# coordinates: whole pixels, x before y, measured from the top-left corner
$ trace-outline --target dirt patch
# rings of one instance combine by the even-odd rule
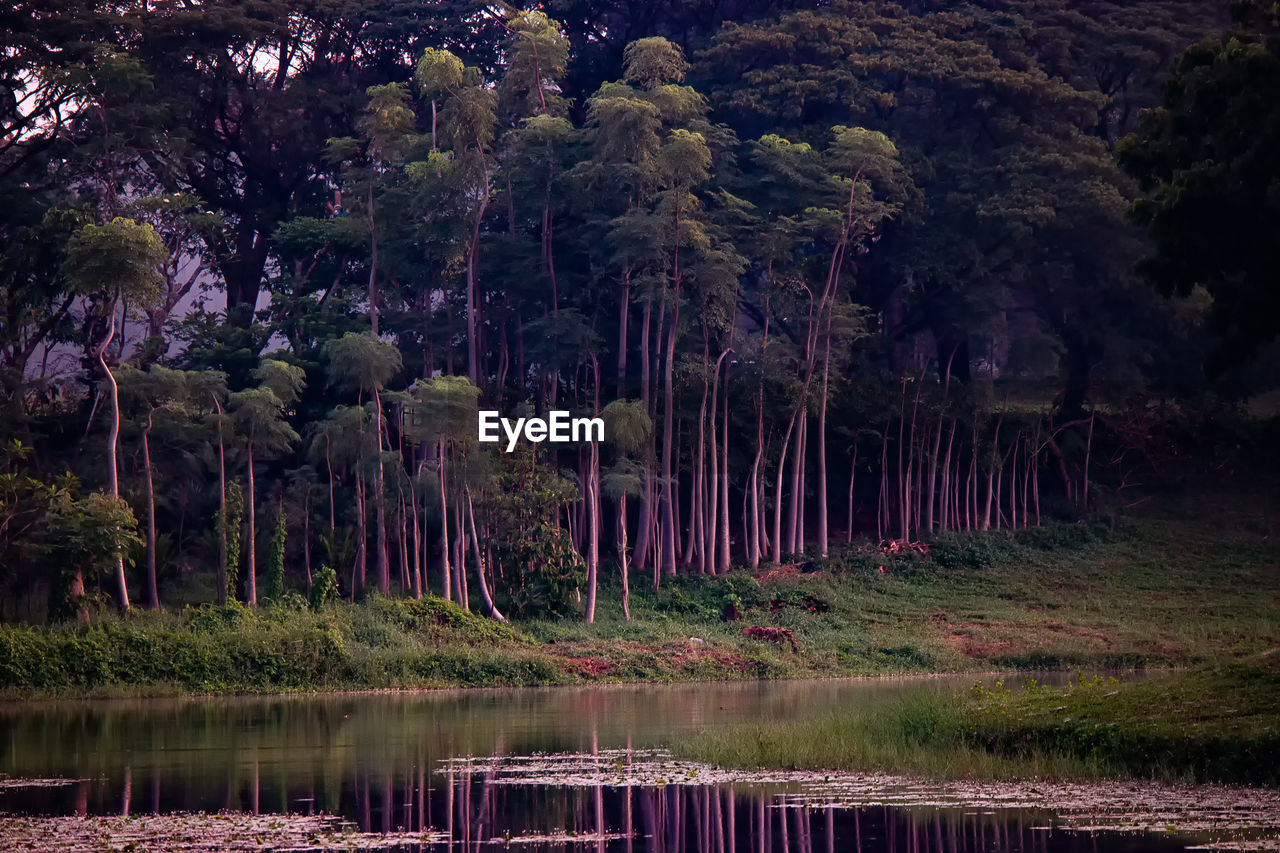
[[[757,581],[762,584],[772,583],[784,578],[796,575],[801,573],[802,563],[791,563],[781,565],[757,576]]]
[[[567,657],[562,659],[566,668],[571,674],[587,678],[596,678],[607,677],[615,671],[616,667],[612,661],[598,657]]]
[[[743,629],[743,635],[751,638],[769,642],[779,645],[786,645],[794,652],[798,652],[799,648],[793,632],[787,628],[760,626],[754,626]]]
[[[948,636],[947,641],[958,653],[964,656],[977,659],[985,659],[1023,650],[1017,643],[1005,640],[985,640],[962,633],[956,633]]]

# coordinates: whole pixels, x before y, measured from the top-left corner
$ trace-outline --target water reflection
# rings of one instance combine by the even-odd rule
[[[615,787],[499,784],[490,772],[445,762],[458,757],[603,750],[667,745],[692,730],[744,720],[818,713],[835,707],[893,702],[912,690],[954,689],[955,683],[928,681],[693,685],[580,690],[534,690],[469,693],[41,704],[0,708],[0,773],[9,778],[75,779],[70,785],[0,788],[0,812],[29,815],[124,815],[227,811],[257,814],[335,814],[375,833],[441,831],[449,849],[469,850],[494,840],[528,843],[533,848],[687,853],[814,853],[842,851],[1111,851],[1184,849],[1170,838],[1052,830],[1052,814],[1027,809],[986,811],[949,807],[839,809],[796,806],[775,789],[685,785]]]
[[[422,764],[408,764],[399,771],[363,772],[339,781],[316,776],[307,784],[289,787],[260,773],[226,788],[215,808],[248,812],[333,813],[351,819],[363,832],[390,833],[439,831],[448,839],[437,845],[403,844],[399,850],[472,850],[489,843],[518,843],[536,850],[593,848],[602,851],[669,853],[832,853],[838,851],[903,851],[907,853],[978,853],[985,851],[1174,851],[1187,847],[1173,838],[1054,830],[1051,815],[1034,810],[977,811],[955,808],[809,808],[786,803],[781,795],[708,786],[597,787],[593,788],[497,785],[487,775],[451,769],[433,775]],[[185,798],[187,787],[163,785],[159,775],[138,783],[128,771],[118,788],[102,780],[84,780],[69,788],[42,789],[15,800],[6,794],[6,810],[59,813],[65,807],[80,815],[158,813],[209,807]]]

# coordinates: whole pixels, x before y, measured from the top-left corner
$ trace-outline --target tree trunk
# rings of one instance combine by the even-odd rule
[[[729,403],[729,373],[730,365],[726,362],[724,379],[723,410],[720,486],[720,522],[718,527],[719,541],[717,557],[717,571],[722,574],[729,572],[731,559],[730,550],[729,506],[729,466],[728,441],[729,423],[728,419]]]
[[[466,255],[466,303],[468,330],[468,377],[472,384],[480,388],[479,375],[479,364],[480,304],[476,281],[476,265],[480,242],[481,226],[489,200],[488,174],[484,174],[485,185],[483,189],[479,208],[473,222],[472,233]]]
[[[453,585],[450,561],[449,520],[449,514],[446,490],[445,450],[444,441],[440,440],[438,444],[438,471],[441,505],[441,571],[442,593],[445,600],[453,600]]]
[[[625,621],[630,621],[629,600],[629,572],[627,552],[627,505],[626,494],[619,495],[617,509],[616,542],[620,571],[620,575],[622,590],[622,607]]]
[[[856,438],[853,444],[848,487],[847,511],[846,544],[851,544],[853,539],[854,515],[854,490],[856,477],[858,444]]]
[[[220,403],[215,395],[211,393],[218,417],[219,498],[218,562],[216,602],[221,606],[227,603],[228,584],[227,569],[227,537],[226,474],[225,454],[222,427],[222,411]]]
[[[149,438],[153,425],[153,410],[148,415],[147,424],[142,433],[142,442],[147,494],[147,579],[148,607],[153,610],[158,610],[160,606],[157,581],[157,539],[153,472],[149,447]]]
[[[601,529],[599,444],[594,441],[588,441],[587,516],[588,531],[586,560],[588,572],[588,594],[585,614],[587,623],[594,623],[598,578],[600,541]],[[590,359],[593,375],[593,382],[595,398],[593,410],[598,415],[600,411],[600,369],[597,357],[591,352]]]
[[[383,461],[383,425],[381,401],[379,392],[375,387],[373,395],[378,458],[376,462],[374,484],[375,521],[377,529],[376,552],[378,579],[378,587],[381,594],[390,595],[389,563],[387,541],[384,468]]]
[[[826,451],[826,420],[828,404],[829,371],[831,343],[831,320],[829,311],[826,326],[821,397],[818,420],[818,456],[817,460],[818,476],[817,492],[818,498],[818,547],[820,557],[827,558],[829,549],[827,456]]]
[[[253,447],[254,437],[251,431],[247,445],[247,536],[245,554],[247,571],[246,578],[246,593],[247,603],[252,607],[256,607],[257,603],[256,594],[256,565],[255,556],[256,536],[255,532],[256,514]]]
[[[379,337],[379,315],[377,303],[377,290],[376,279],[378,267],[378,237],[374,209],[373,185],[371,181],[368,187],[368,221],[370,232],[371,259],[368,286],[369,310],[371,326],[371,334],[375,339]]]
[[[638,570],[643,570],[647,562],[652,538],[650,534],[653,512],[653,494],[652,459],[654,455],[651,445],[645,461],[645,468],[638,516],[636,545],[633,557],[635,566]],[[640,397],[646,411],[652,416],[650,392],[650,349],[649,345],[651,329],[652,299],[646,295],[644,304],[640,345],[641,349]],[[655,588],[658,579],[655,574]],[[651,434],[650,443],[654,440]]]
[[[772,537],[772,561],[774,565],[781,565],[782,538],[781,527],[782,499],[782,485],[786,458],[790,440],[799,412],[799,409],[793,411],[784,436],[779,457],[779,463],[775,478],[775,498]]]
[[[115,333],[115,302],[110,305],[110,318],[106,337],[97,348],[97,360],[104,373],[108,388],[108,397],[111,408],[112,418],[108,433],[107,456],[108,490],[113,498],[119,499],[118,468],[117,454],[120,423],[120,415],[118,385],[106,361],[105,354]],[[118,605],[122,613],[127,613],[131,610],[123,554],[117,554],[115,573]]]
[[[664,374],[664,421],[661,466],[661,495],[660,564],[664,574],[674,577],[676,570],[676,543],[673,474],[674,394],[674,372],[675,350],[678,331],[678,305],[672,307],[669,329],[667,335]],[[679,299],[678,283],[675,289],[675,301]]]
[[[465,489],[464,493],[467,507],[467,513],[471,531],[471,544],[473,556],[476,563],[477,575],[481,599],[488,615],[498,622],[507,622],[506,618],[498,610],[490,593],[484,573],[484,567],[479,548],[479,534],[476,526],[471,495],[469,489]]]

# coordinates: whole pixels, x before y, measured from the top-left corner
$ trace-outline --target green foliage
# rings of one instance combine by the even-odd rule
[[[689,66],[681,49],[663,37],[647,37],[635,41],[628,45],[624,54],[624,80],[629,83],[636,83],[647,89],[653,89],[662,84],[682,82]]]
[[[452,94],[463,85],[464,66],[461,60],[447,50],[439,50],[427,47],[419,59],[416,68],[415,77],[424,98],[430,100]]]
[[[95,491],[82,499],[75,499],[67,491],[58,495],[52,507],[45,536],[45,549],[52,561],[68,570],[79,567],[87,578],[96,578],[111,571],[119,559],[128,558],[131,552],[141,547],[143,543],[137,532],[138,525],[132,509],[126,500]]]
[[[285,567],[285,549],[287,530],[285,515],[282,506],[278,512],[269,552],[264,589],[264,598],[268,601],[280,601],[284,595]]]
[[[1179,58],[1160,107],[1143,112],[1138,128],[1119,148],[1119,161],[1139,182],[1145,195],[1133,203],[1132,214],[1149,231],[1155,252],[1142,263],[1142,273],[1162,294],[1188,297],[1200,287],[1213,298],[1208,317],[1220,341],[1214,363],[1219,368],[1235,366],[1250,359],[1280,332],[1280,297],[1274,284],[1274,271],[1280,262],[1280,196],[1277,192],[1280,170],[1272,153],[1280,144],[1280,125],[1270,107],[1280,90],[1280,41],[1272,21],[1191,47]]]
[[[486,544],[493,548],[494,558],[508,579],[505,590],[514,614],[523,617],[567,615],[576,611],[579,594],[586,580],[584,560],[573,547],[567,532],[558,523],[560,509],[578,496],[575,487],[539,461],[534,451],[520,447],[515,453],[501,455],[495,483],[478,497],[475,510],[494,534]]]
[[[324,347],[329,383],[345,391],[357,391],[367,394],[384,389],[393,377],[402,370],[403,364],[400,352],[391,344],[378,340],[369,335],[348,333],[341,338],[327,342]]]
[[[339,594],[337,573],[326,563],[313,576],[309,602],[310,609],[315,612],[321,612],[338,600]]]
[[[243,491],[237,479],[227,483],[226,506],[226,518],[220,520],[220,535],[225,536],[227,559],[227,600],[236,601],[242,550],[242,531],[244,507]]]
[[[73,292],[94,297],[105,294],[109,300],[124,299],[141,306],[152,305],[160,296],[161,275],[159,269],[167,260],[168,255],[159,237],[150,224],[140,224],[127,218],[117,218],[104,225],[86,224],[72,238],[62,270]]]

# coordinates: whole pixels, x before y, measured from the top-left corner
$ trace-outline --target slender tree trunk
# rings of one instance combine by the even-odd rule
[[[375,521],[377,529],[376,552],[378,579],[378,587],[381,594],[390,595],[389,558],[388,559],[385,493],[385,477],[383,459],[383,423],[380,393],[375,387],[373,397],[378,456],[375,467],[374,487]]]
[[[469,592],[466,575],[464,557],[467,537],[462,506],[465,500],[461,497],[455,504],[454,510],[456,535],[454,541],[454,564],[456,568],[454,572],[455,600],[463,609],[469,612]]]
[[[479,373],[480,302],[476,280],[476,267],[479,248],[482,222],[490,199],[488,174],[484,174],[484,184],[480,205],[472,224],[472,232],[466,255],[466,303],[468,330],[468,377],[472,384],[480,388]]]
[[[599,444],[594,441],[588,442],[587,517],[588,531],[586,560],[588,572],[588,592],[585,615],[587,623],[594,623],[598,581],[599,559],[602,515],[600,505],[600,475]],[[598,415],[600,411],[600,369],[597,357],[591,352],[590,359],[593,375],[594,395],[594,412]]]
[[[256,562],[255,558],[256,542],[256,508],[253,447],[254,443],[254,436],[251,430],[247,445],[247,538],[244,549],[247,569],[246,578],[246,594],[247,602],[252,608],[257,606],[256,589]]]
[[[951,465],[953,445],[956,429],[956,422],[953,418],[949,435],[942,467],[943,477],[941,493],[941,527],[944,532],[948,529],[949,512],[954,506],[951,496],[950,489],[952,485]]]
[[[759,498],[759,470],[761,458],[761,448],[758,444],[751,470],[751,477],[747,493],[743,500],[748,502],[747,509],[749,524],[747,535],[747,558],[752,569],[758,568],[761,554],[761,510]]]
[[[848,485],[846,539],[846,544],[851,544],[853,540],[854,516],[854,493],[858,456],[858,443],[856,437],[853,443]]]
[[[419,523],[418,505],[415,488],[412,481],[410,481],[410,512],[412,523],[411,530],[412,554],[412,572],[413,586],[415,599],[422,599],[425,584],[423,574],[421,539],[421,530]],[[419,472],[421,464],[419,460]]]
[[[722,405],[723,410],[720,484],[720,522],[718,528],[719,539],[717,565],[717,571],[722,574],[729,572],[731,559],[730,550],[729,505],[729,435],[729,423],[728,419],[729,403],[729,375],[730,365],[726,362],[724,378],[724,389]]]
[[[1038,448],[1033,456],[1033,470],[1032,483],[1033,497],[1035,509],[1035,516],[1036,528],[1041,526],[1038,466],[1038,458],[1039,450]]]
[[[626,494],[621,494],[618,499],[616,531],[615,536],[619,562],[622,591],[622,607],[625,621],[630,621],[629,598],[629,573],[627,549],[627,505]]]
[[[440,440],[438,444],[438,475],[441,504],[441,571],[442,593],[445,600],[453,600],[453,583],[451,575],[449,529],[449,510],[446,490],[445,451],[444,441]]]
[[[981,528],[984,532],[991,528],[991,516],[992,502],[995,495],[995,485],[994,480],[996,468],[998,461],[998,443],[1000,427],[1003,415],[998,419],[992,445],[992,455],[987,477],[986,501],[982,521]]]
[[[678,305],[673,305],[667,335],[664,374],[664,420],[661,468],[661,525],[660,564],[665,575],[674,576],[676,571],[676,521],[673,490],[673,436],[675,427],[674,416],[674,372],[675,350],[678,332]],[[678,281],[674,289],[674,298],[678,304],[679,288]]]
[[[828,404],[829,371],[831,351],[831,319],[828,311],[825,336],[821,398],[818,419],[818,455],[817,464],[818,482],[817,486],[818,502],[818,543],[819,555],[825,559],[828,555],[829,546],[828,511],[828,491],[826,440],[826,420]]]
[[[804,443],[807,420],[807,408],[802,404],[798,411],[798,418],[790,478],[790,496],[785,547],[790,554],[797,554],[801,551],[798,546],[797,529],[802,522],[800,515],[801,471],[804,464]]]
[[[627,399],[627,369],[629,318],[629,312],[631,288],[631,271],[628,267],[623,273],[623,285],[619,308],[618,345],[617,388],[617,399]]]
[[[804,555],[804,522],[809,516],[808,511],[809,483],[807,482],[809,474],[809,410],[806,406],[804,413],[800,419],[800,441],[796,443],[796,469],[800,475],[800,487],[796,489],[795,503],[796,507],[796,555]]]
[[[368,285],[369,309],[372,336],[376,339],[380,335],[376,280],[378,268],[378,236],[374,208],[373,185],[371,181],[368,187],[367,203],[368,207],[368,221],[370,232],[370,241],[371,255]]]
[[[650,532],[652,526],[653,506],[653,491],[652,460],[655,455],[652,448],[653,437],[650,436],[651,445],[646,456],[637,527],[637,539],[633,557],[636,568],[642,570],[647,563],[652,539]],[[640,346],[641,348],[640,397],[646,411],[652,416],[650,389],[650,338],[651,330],[652,298],[646,295],[643,308]],[[655,574],[655,590],[657,587],[657,574]]]
[[[491,618],[499,622],[507,622],[506,618],[498,610],[490,593],[485,576],[485,568],[481,556],[479,545],[480,536],[476,526],[472,499],[469,489],[465,489],[464,493],[467,507],[467,513],[471,531],[471,544],[473,556],[476,563],[477,576],[481,598],[487,613]]]
[[[918,474],[918,470],[915,464],[916,456],[916,445],[915,441],[916,423],[921,386],[923,385],[923,372],[917,386],[907,445],[908,455],[908,466],[904,481],[904,520],[903,537],[904,541],[910,541],[910,535],[912,515],[912,508],[911,479],[914,474]]]
[[[107,455],[108,492],[114,498],[119,499],[118,468],[117,458],[120,423],[120,414],[118,385],[106,361],[106,353],[115,332],[115,302],[110,305],[110,318],[106,337],[97,348],[97,360],[104,374],[107,383],[109,404],[111,408],[112,418],[108,432]],[[117,601],[121,612],[127,614],[130,610],[130,602],[122,552],[116,557],[115,579],[117,591]]]
[[[1096,410],[1091,410],[1086,445],[1083,471],[1082,473],[1079,504],[1081,513],[1088,512],[1088,496],[1090,484],[1089,472],[1092,443]]]
[[[227,601],[228,572],[227,533],[226,479],[226,469],[222,422],[222,408],[215,394],[211,394],[218,417],[219,500],[217,591],[216,600],[219,605],[225,605]]]
[[[358,524],[358,548],[355,567],[357,571],[358,588],[363,591],[367,586],[367,558],[368,544],[366,491],[363,478],[358,472],[355,478],[356,484]],[[353,601],[357,584],[353,582]]]
[[[160,606],[157,581],[157,537],[155,513],[155,501],[153,472],[149,447],[149,438],[153,425],[153,409],[148,415],[147,423],[142,435],[142,443],[147,492],[147,579],[148,607],[153,610],[158,610]]]
[[[772,537],[772,561],[774,565],[781,565],[782,537],[781,524],[782,502],[782,485],[786,458],[791,435],[800,411],[796,408],[793,412],[785,432],[779,457],[779,464],[775,479],[774,511]]]
[[[594,622],[598,581],[600,526],[601,517],[599,497],[599,445],[594,441],[589,443],[590,459],[588,477],[588,532],[586,554],[588,592],[586,606],[586,620],[589,624]]]
[[[304,497],[303,522],[304,566],[306,574],[306,590],[309,598],[313,585],[313,574],[312,569],[311,546],[309,529],[311,484],[309,483]]]
[[[904,460],[905,428],[906,423],[905,412],[905,402],[907,377],[904,375],[900,402],[899,425],[897,449],[897,468],[896,472],[899,503],[898,509],[899,521],[899,529],[904,540],[908,538],[908,490]]]

